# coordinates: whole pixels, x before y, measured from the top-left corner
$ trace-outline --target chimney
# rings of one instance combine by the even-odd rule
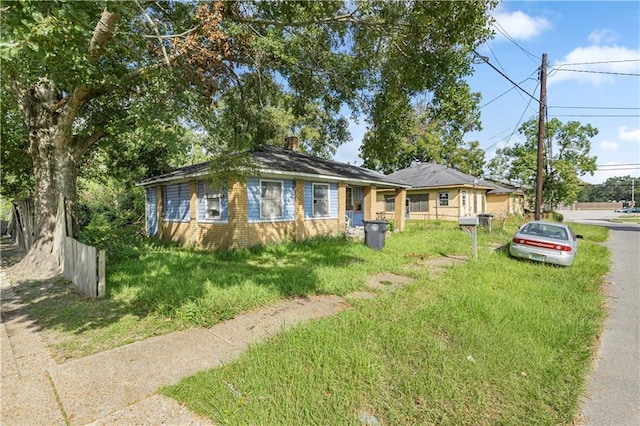
[[[298,151],[298,137],[294,136],[288,136],[290,137],[285,137],[285,141],[284,145],[285,149],[291,150],[294,151]]]

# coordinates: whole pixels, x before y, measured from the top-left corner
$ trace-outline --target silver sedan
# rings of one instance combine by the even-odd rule
[[[510,246],[509,251],[513,257],[522,258],[535,261],[566,266],[571,266],[578,248],[577,240],[583,237],[580,235],[576,235],[570,227],[564,224],[541,221],[533,221],[525,224],[513,235]]]

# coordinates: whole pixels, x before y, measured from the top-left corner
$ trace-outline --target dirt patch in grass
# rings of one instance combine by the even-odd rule
[[[411,257],[419,260],[405,267],[407,269],[414,269],[428,268],[430,277],[435,278],[443,272],[456,266],[466,262],[467,258],[460,256],[443,256],[432,258],[428,258],[427,256],[420,254],[411,254],[404,257]]]

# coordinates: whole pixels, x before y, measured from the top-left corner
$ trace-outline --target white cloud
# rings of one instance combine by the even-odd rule
[[[627,130],[627,128],[626,127],[622,127],[618,129],[618,136],[621,140],[628,141],[634,141],[640,143],[640,128],[633,129]]]
[[[604,140],[599,144],[602,149],[606,151],[613,151],[618,149],[619,145],[619,143],[612,141]]]
[[[594,44],[598,45],[603,44],[613,44],[617,40],[617,36],[615,32],[611,30],[607,29],[601,29],[593,31],[588,37],[588,40]]]
[[[521,11],[509,12],[498,10],[492,14],[496,21],[494,25],[496,32],[496,41],[507,39],[501,32],[506,32],[510,37],[516,40],[528,40],[538,35],[551,26],[551,24],[545,17],[533,17]]]
[[[575,48],[563,58],[554,62],[549,69],[548,80],[549,84],[570,80],[588,83],[596,85],[615,83],[615,75],[609,74],[601,74],[601,72],[610,73],[640,73],[640,51],[620,46],[612,45],[607,46],[591,45],[591,46]],[[566,70],[578,70],[578,72]]]

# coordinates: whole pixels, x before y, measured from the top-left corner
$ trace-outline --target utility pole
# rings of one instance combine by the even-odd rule
[[[540,88],[539,115],[537,150],[537,162],[536,185],[535,209],[534,218],[536,221],[541,219],[542,198],[543,186],[544,164],[544,146],[546,101],[546,79],[547,55],[545,52],[542,56],[542,62],[540,72]]]

